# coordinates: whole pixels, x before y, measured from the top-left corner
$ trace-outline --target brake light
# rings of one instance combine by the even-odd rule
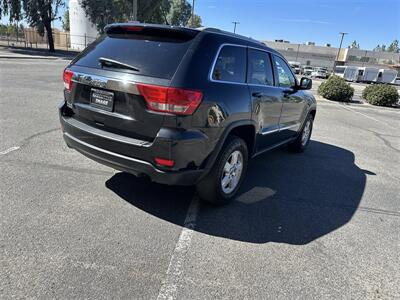
[[[70,91],[72,90],[72,78],[74,74],[71,70],[65,69],[63,73],[63,75],[64,87]]]
[[[136,32],[141,31],[145,28],[142,26],[124,26],[123,28],[127,31]]]
[[[160,157],[155,157],[154,159],[157,165],[168,167],[172,167],[174,166],[174,162],[173,160],[158,158]]]
[[[200,104],[203,96],[202,92],[198,91],[169,87],[157,86],[153,85],[141,84],[137,84],[138,89],[142,96],[145,98],[148,109],[155,111],[175,114],[182,115],[190,115],[194,113],[194,112]]]

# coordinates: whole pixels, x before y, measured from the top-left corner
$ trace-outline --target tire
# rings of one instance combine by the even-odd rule
[[[293,142],[289,144],[289,148],[291,151],[299,153],[304,152],[308,145],[311,137],[313,126],[313,115],[309,114],[306,119],[303,126],[301,131],[297,137]],[[307,134],[307,137],[303,136]],[[306,132],[307,131],[308,131],[308,135]]]
[[[248,162],[248,151],[246,143],[240,138],[236,136],[228,136],[227,140],[222,148],[212,169],[196,186],[200,199],[201,199],[214,205],[222,205],[230,203],[234,198],[240,187],[246,174]],[[231,168],[230,172],[226,170],[227,165],[235,161],[234,156],[237,156],[237,161],[241,160],[241,170],[238,164]],[[223,179],[227,184],[223,187]],[[241,172],[239,176],[237,176],[237,172]],[[229,184],[229,178],[232,178],[231,182]],[[232,177],[228,177],[230,173]]]

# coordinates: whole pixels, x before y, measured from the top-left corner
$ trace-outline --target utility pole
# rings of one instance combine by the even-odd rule
[[[195,0],[192,1],[192,5],[191,20],[191,26],[193,29],[194,25],[194,18],[195,4]]]
[[[297,48],[296,59],[296,63],[298,60],[298,56],[299,52],[300,44],[298,44]]]
[[[137,15],[138,5],[138,1],[136,0],[132,0],[132,21],[137,21]]]
[[[234,33],[236,33],[236,28],[237,24],[240,24],[240,22],[235,21],[231,22],[234,24]]]
[[[341,35],[341,39],[339,48],[337,53],[336,58],[333,65],[333,71],[335,71],[336,63],[338,61],[340,53],[342,46],[343,40],[345,35],[349,34],[348,33],[342,32],[338,33]]]

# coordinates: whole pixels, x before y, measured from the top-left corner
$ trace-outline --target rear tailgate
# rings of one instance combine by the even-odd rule
[[[70,103],[74,113],[73,117],[86,124],[113,133],[150,142],[153,141],[162,126],[165,115],[147,109],[146,102],[138,90],[136,83],[142,83],[163,86],[169,86],[171,80],[198,31],[167,27],[140,26],[128,24],[118,24],[107,28],[107,33],[92,44],[75,59],[68,68],[73,73],[71,90],[66,90],[66,98]],[[101,64],[102,58],[119,64]],[[124,64],[133,67],[125,69]]]

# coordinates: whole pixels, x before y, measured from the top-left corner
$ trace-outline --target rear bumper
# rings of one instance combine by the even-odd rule
[[[60,120],[62,127],[64,139],[68,146],[74,149],[93,160],[118,170],[123,171],[139,176],[146,176],[155,182],[171,185],[194,185],[199,181],[204,173],[204,169],[200,167],[203,160],[208,156],[208,152],[204,151],[207,138],[201,135],[194,135],[191,133],[189,140],[186,136],[181,142],[176,134],[172,136],[179,139],[156,138],[153,143],[145,142],[108,133],[79,122],[72,118],[64,115],[65,106],[61,104],[59,108]],[[189,166],[193,168],[186,168],[167,170],[153,164],[151,158],[156,156],[176,160],[176,166]],[[192,156],[197,158],[189,161],[183,154],[188,154],[191,153],[198,153]],[[196,159],[199,165],[196,167]],[[203,159],[199,158],[204,155]]]
[[[139,176],[148,176],[152,181],[165,184],[174,185],[191,185],[195,184],[203,173],[203,170],[194,170],[175,172],[167,172],[158,169],[150,163],[145,161],[129,157],[105,150],[89,144],[78,139],[69,134],[64,132],[63,136],[67,144],[89,158],[100,163],[121,171],[124,171]]]

